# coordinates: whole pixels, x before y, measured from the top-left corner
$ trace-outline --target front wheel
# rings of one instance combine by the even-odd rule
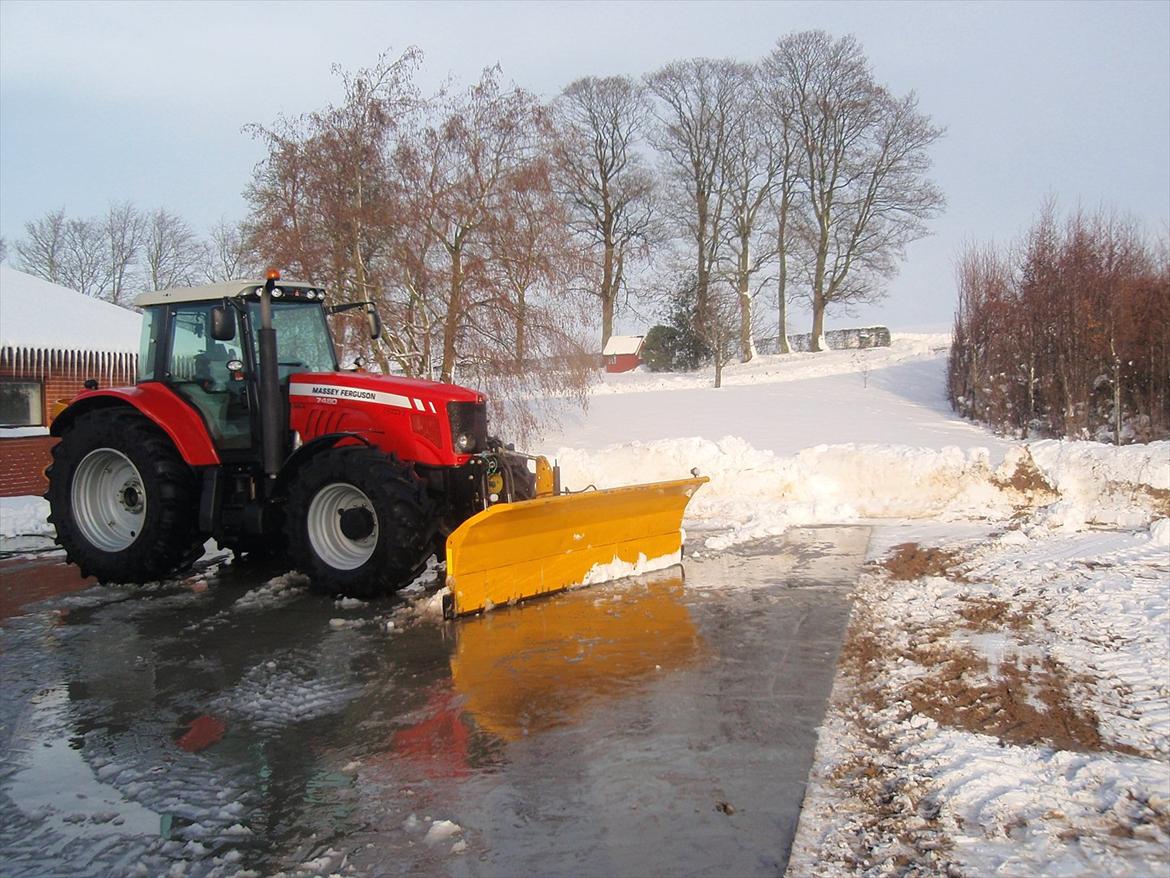
[[[285,536],[295,565],[309,576],[315,588],[328,593],[368,598],[391,592],[409,583],[421,571],[433,548],[438,518],[423,485],[410,467],[372,447],[330,449],[319,454],[301,469],[287,495]]]
[[[53,449],[49,477],[50,521],[55,525],[57,542],[65,549],[68,560],[79,567],[83,576],[92,575],[105,582],[139,582],[157,579],[190,565],[200,555],[202,543],[196,528],[198,488],[195,476],[163,433],[137,412],[102,409],[81,415]]]

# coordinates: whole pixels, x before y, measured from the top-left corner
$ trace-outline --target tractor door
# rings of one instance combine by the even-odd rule
[[[246,449],[252,446],[251,414],[246,381],[234,380],[226,365],[233,360],[244,361],[239,331],[231,341],[216,341],[212,334],[212,312],[217,303],[192,303],[172,305],[171,333],[167,366],[168,379],[172,387],[200,412],[217,447],[222,450]]]

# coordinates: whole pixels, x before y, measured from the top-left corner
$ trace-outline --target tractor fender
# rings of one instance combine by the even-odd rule
[[[297,449],[286,460],[277,477],[275,491],[277,495],[284,495],[288,485],[296,478],[298,471],[318,453],[330,449],[347,440],[370,447],[371,443],[363,435],[347,432],[336,432],[317,436]]]
[[[50,430],[51,435],[61,437],[78,416],[102,408],[128,406],[137,410],[166,433],[185,462],[192,467],[220,464],[220,459],[203,421],[197,412],[163,384],[156,382],[148,382],[131,387],[83,391],[53,420]]]

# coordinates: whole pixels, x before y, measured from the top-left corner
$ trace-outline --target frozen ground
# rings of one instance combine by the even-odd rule
[[[711,479],[687,509],[688,555],[710,558],[801,524],[879,523],[869,554],[879,561],[860,580],[851,630],[819,748],[790,874],[1162,875],[1170,850],[1170,657],[1170,443],[1118,449],[1094,443],[1008,440],[954,418],[944,399],[945,336],[898,336],[891,349],[768,357],[726,370],[722,389],[710,388],[711,374],[664,376],[642,373],[605,377],[585,415],[568,420],[540,449],[559,458],[565,485],[576,489],[684,477],[694,466]],[[265,678],[242,680],[241,703],[266,697]],[[9,522],[34,520],[37,509],[3,512],[3,533],[20,532]],[[283,599],[278,590],[256,594],[257,601]]]

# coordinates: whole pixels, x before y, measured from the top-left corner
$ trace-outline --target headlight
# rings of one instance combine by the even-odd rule
[[[475,443],[474,437],[466,433],[456,435],[454,442],[456,449],[464,453],[468,452],[474,447]]]

